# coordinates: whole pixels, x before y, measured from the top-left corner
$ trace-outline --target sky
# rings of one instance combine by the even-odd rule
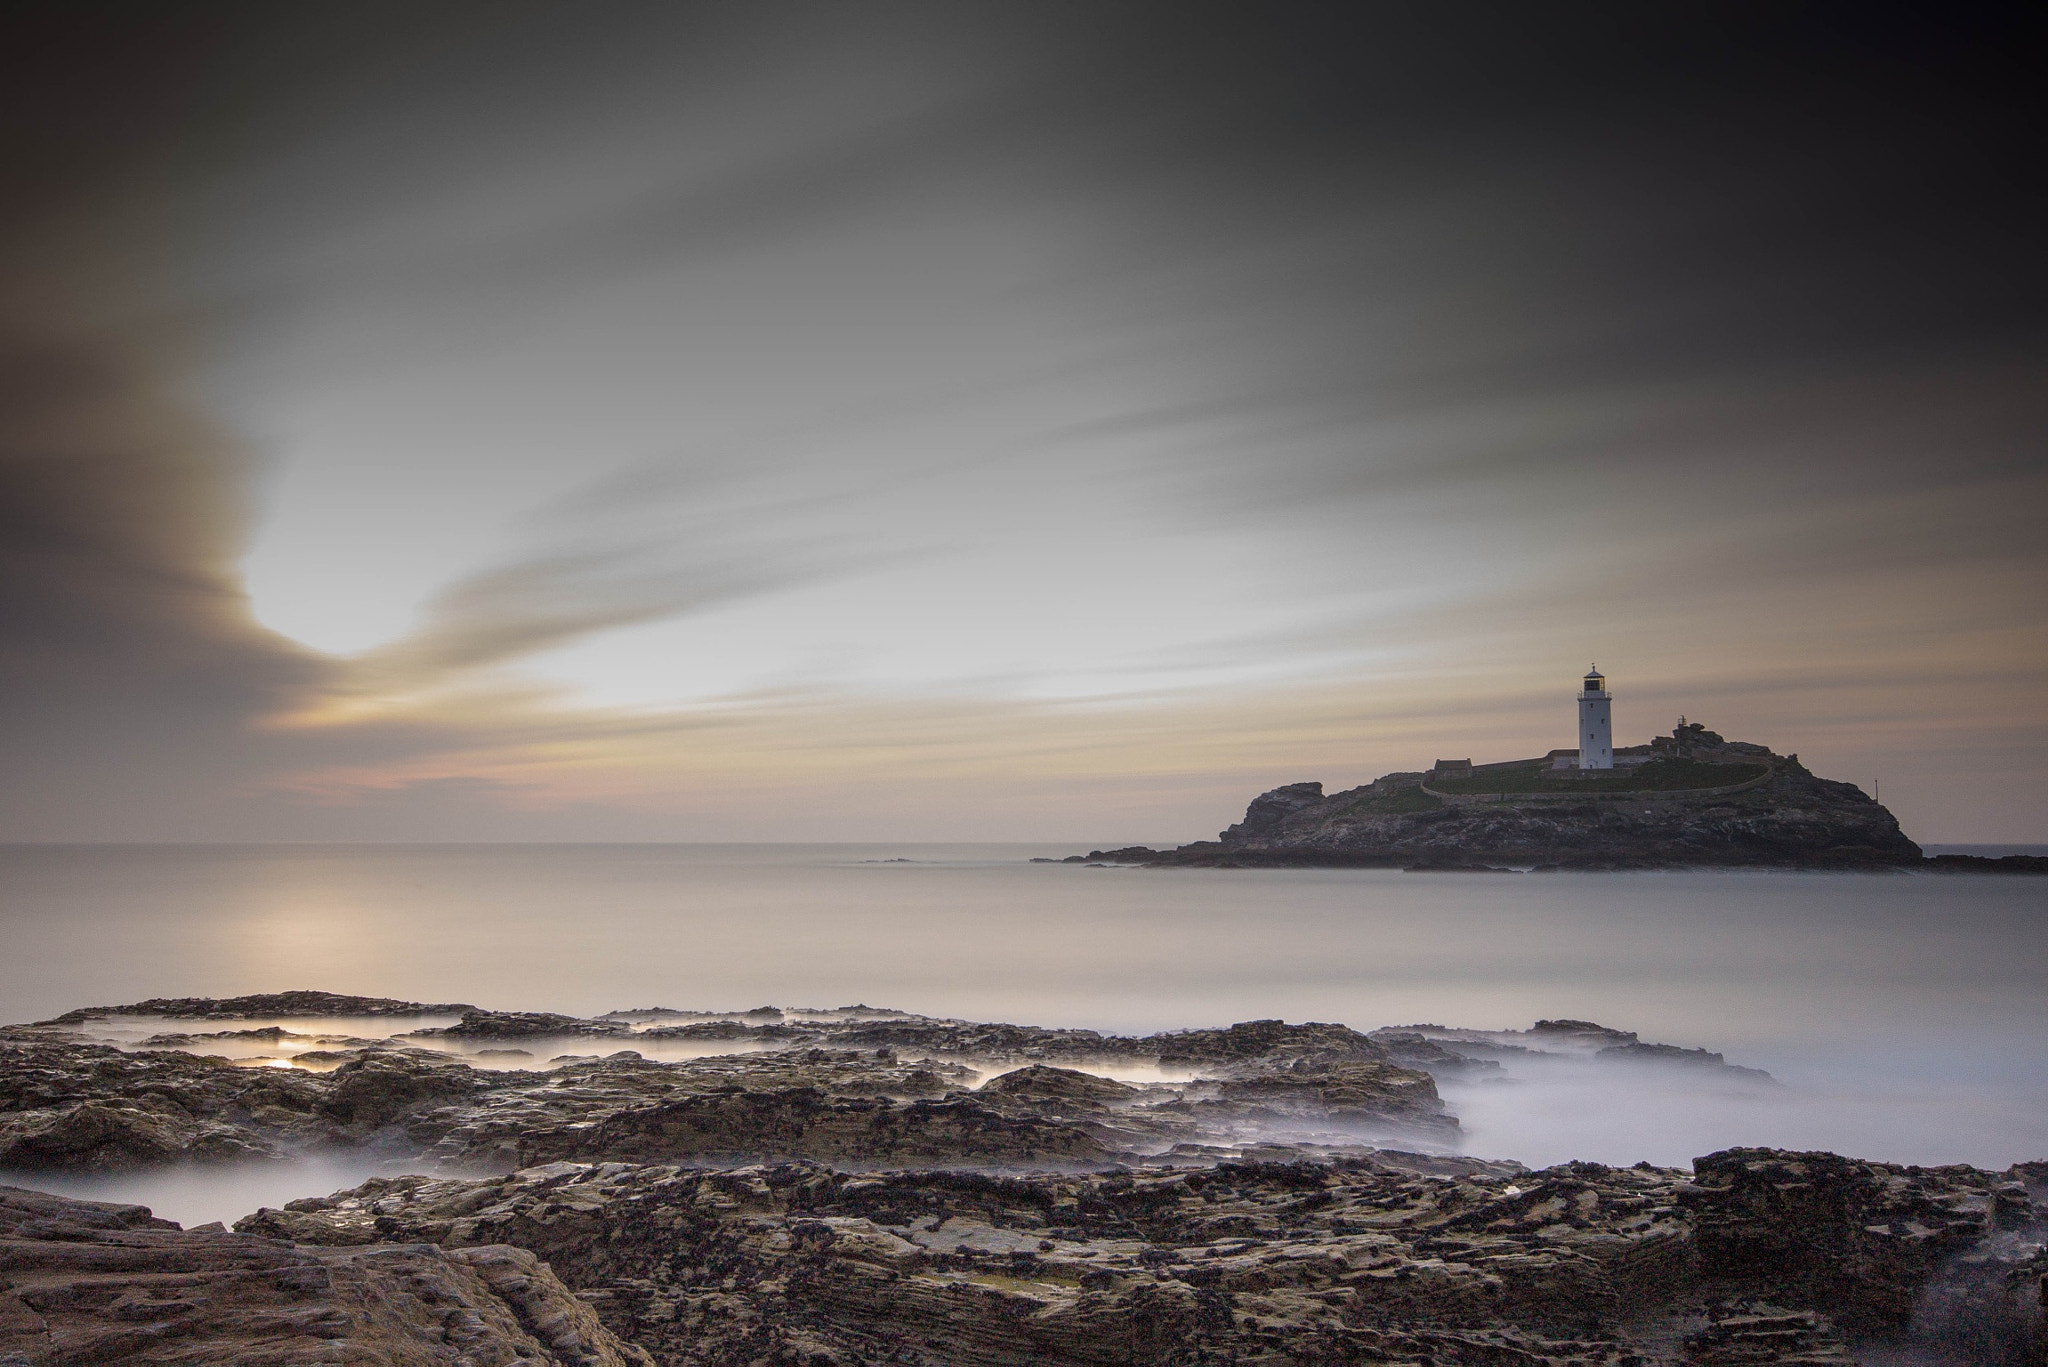
[[[1169,843],[1209,837],[1265,787],[1318,778],[1334,789],[1446,757],[1504,760],[1574,743],[1576,678],[1597,661],[1613,688],[1618,743],[1640,743],[1686,716],[1876,791],[1922,842],[2048,842],[2048,278],[2030,38],[1992,18],[1815,6],[626,3],[448,3],[443,4],[23,6],[0,52],[0,840],[1006,840]]]

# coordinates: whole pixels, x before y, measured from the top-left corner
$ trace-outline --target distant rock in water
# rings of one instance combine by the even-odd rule
[[[1931,871],[2006,874],[2048,874],[2048,857],[2031,855],[1984,856],[1951,854],[1929,856],[1924,865]]]
[[[1284,785],[1253,798],[1242,820],[1211,840],[1162,851],[1134,847],[1076,856],[1067,861],[1208,866],[1355,866],[1434,870],[1521,868],[1591,870],[1689,867],[1884,868],[1930,865],[1890,812],[1853,784],[1820,779],[1794,755],[1779,755],[1760,745],[1732,742],[1694,725],[1648,746],[1621,752],[1616,769],[1584,772],[1560,767],[1550,758],[1388,775],[1361,787],[1327,795],[1318,781]]]
[[[127,1005],[78,1008],[56,1017],[52,1023],[75,1023],[107,1017],[165,1017],[189,1020],[237,1020],[255,1017],[359,1017],[460,1015],[477,1010],[472,1005],[455,1003],[424,1003],[306,989],[229,998],[157,998]]]
[[[505,1039],[584,1036],[613,1037],[632,1034],[631,1026],[619,1020],[588,1020],[547,1012],[503,1012],[466,1008],[456,1025],[443,1028],[426,1028],[410,1032],[411,1037],[443,1037],[465,1039]]]

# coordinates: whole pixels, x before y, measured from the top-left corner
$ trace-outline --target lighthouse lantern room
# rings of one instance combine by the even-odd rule
[[[1614,767],[1611,725],[1611,697],[1606,688],[1606,680],[1594,665],[1584,677],[1579,699],[1579,752],[1578,767],[1582,770],[1610,770]]]

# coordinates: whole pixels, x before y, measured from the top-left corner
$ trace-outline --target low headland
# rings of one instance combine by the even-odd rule
[[[1141,1036],[936,1018],[866,1006],[723,1012],[644,1007],[591,1018],[299,991],[240,998],[151,1000],[0,1029],[0,1162],[20,1185],[0,1187],[0,1363],[409,1364],[746,1367],[1177,1367],[1181,1364],[1586,1367],[2042,1362],[2048,1162],[1926,1168],[1809,1152],[1733,1147],[1676,1167],[1570,1162],[1543,1169],[1466,1154],[1439,1079],[1516,1079],[1527,1066],[1649,1071],[1719,1089],[1778,1086],[1761,1071],[1587,1021],[1542,1020],[1526,1031],[1259,1021]],[[187,1230],[136,1205],[80,1200],[36,1188],[78,1174],[310,1157],[342,1151],[385,1156],[393,1175]]]
[[[1321,782],[1292,783],[1253,798],[1243,819],[1209,840],[1165,850],[1139,846],[1093,851],[1056,862],[1195,867],[1374,867],[1419,870],[1631,870],[1700,867],[1851,870],[1922,869],[1951,872],[2048,873],[2048,857],[1929,855],[1904,834],[1892,813],[1856,785],[1815,776],[1794,754],[1779,755],[1764,745],[1730,740],[1694,722],[1642,746],[1616,750],[1614,769],[1578,770],[1560,759],[1568,753],[1488,764],[1444,760],[1428,771],[1395,772],[1355,788],[1327,795]]]

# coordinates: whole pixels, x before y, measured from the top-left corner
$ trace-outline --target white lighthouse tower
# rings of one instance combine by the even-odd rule
[[[1606,688],[1606,681],[1594,665],[1584,677],[1579,699],[1579,756],[1578,767],[1582,770],[1610,770],[1614,767],[1611,726],[1611,697]]]

